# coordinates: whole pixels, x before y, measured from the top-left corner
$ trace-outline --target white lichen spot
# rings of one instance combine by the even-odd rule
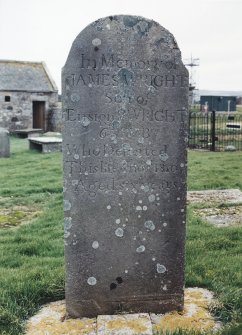
[[[152,163],[151,160],[147,160],[146,163],[148,166],[151,166]]]
[[[166,227],[167,225],[166,221],[165,223],[164,221],[163,226]]]
[[[177,197],[177,201],[180,201],[180,197]]]
[[[82,117],[80,121],[80,122],[82,125],[82,126],[86,127],[90,124],[90,120],[86,117]]]
[[[108,205],[107,208],[109,211],[111,209],[111,205]]]
[[[181,167],[183,168],[185,165],[184,163],[181,163],[180,166]]]
[[[137,192],[138,191],[134,188],[133,187],[132,192],[136,194]]]
[[[123,271],[127,274],[128,272],[128,270]]]
[[[147,211],[147,206],[143,206],[143,211]]]
[[[80,100],[80,96],[78,94],[74,93],[71,95],[71,100],[72,102],[76,102]]]
[[[74,159],[78,160],[79,159],[79,155],[77,154],[75,154],[74,157]]]
[[[141,185],[140,188],[143,189],[146,187],[143,185]]]
[[[63,188],[63,193],[67,191],[65,190],[68,188],[64,187]]]
[[[136,250],[137,253],[141,253],[145,251],[145,246],[144,245],[140,245]]]
[[[161,229],[159,229],[158,232],[161,233]]]
[[[64,211],[67,211],[71,209],[71,204],[69,200],[64,200]]]
[[[139,203],[142,204],[142,200],[139,200]]]
[[[72,227],[72,218],[70,217],[65,217],[64,220],[64,238],[68,238],[70,235],[69,229]]]
[[[160,206],[160,203],[157,203],[157,206]]]
[[[152,261],[156,261],[156,258],[154,257],[153,256]]]
[[[160,197],[155,198],[158,200],[160,200]]]
[[[154,202],[155,200],[155,196],[156,195],[152,194],[148,196],[149,202]]]
[[[164,152],[159,155],[159,156],[162,161],[167,161],[167,160],[169,157],[167,153]]]
[[[88,173],[86,170],[84,174],[85,175],[86,175],[87,177]]]
[[[140,206],[136,206],[136,210],[138,211],[142,211],[142,207]]]
[[[97,46],[101,45],[101,40],[98,38],[96,38],[92,40],[92,44],[95,46]]]
[[[72,180],[71,182],[72,186],[74,186],[78,184],[78,180]]]
[[[121,206],[121,203],[118,203],[119,206]]]
[[[138,238],[135,236],[134,235],[133,240],[136,240]]]
[[[69,237],[70,236],[70,232],[66,231],[64,233],[64,237],[65,239]]]
[[[109,31],[110,29],[110,24],[107,24],[106,26]]]
[[[183,224],[185,224],[185,221],[182,221]]]
[[[138,215],[138,218],[141,218],[141,215]]]
[[[144,191],[147,192],[149,191],[149,186],[147,184],[144,188]]]
[[[64,229],[69,230],[71,228],[72,224],[72,218],[70,217],[65,217],[64,220]]]
[[[164,215],[166,214],[162,213],[162,217],[166,216]]]
[[[132,151],[133,150],[129,143],[124,143],[122,146],[123,149],[125,150]],[[127,164],[127,163],[125,160],[124,162]]]
[[[116,224],[120,224],[121,220],[120,219],[116,219],[115,223],[116,221]]]
[[[88,85],[89,88],[92,88],[92,84],[90,82]]]
[[[121,225],[124,227],[126,227],[126,224]]]
[[[98,241],[94,241],[92,244],[92,248],[97,249],[99,248],[99,242]]]
[[[167,271],[166,267],[162,264],[157,263],[156,266],[157,272],[160,273],[165,273]]]
[[[128,222],[128,218],[126,218],[125,221]]]
[[[167,291],[167,285],[164,285],[163,288],[164,291]]]
[[[138,139],[138,143],[143,144],[144,142],[144,138],[143,137],[139,137]]]
[[[142,240],[142,241],[146,241],[146,240],[145,236]]]
[[[135,262],[135,265],[139,265],[139,262]]]
[[[122,192],[120,190],[119,195],[122,195]]]
[[[155,230],[155,224],[152,222],[154,221],[148,220],[144,223],[145,228],[151,231]]]
[[[184,209],[181,209],[181,212],[184,212]]]
[[[92,286],[96,285],[97,281],[95,277],[90,277],[87,279],[87,283]]]
[[[121,228],[117,228],[115,231],[115,235],[118,237],[123,237],[124,233],[124,230]]]

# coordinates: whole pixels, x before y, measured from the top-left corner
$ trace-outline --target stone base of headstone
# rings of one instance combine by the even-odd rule
[[[160,331],[173,331],[178,328],[185,330],[190,330],[202,332],[207,332],[221,328],[221,323],[215,321],[209,311],[209,307],[212,303],[215,304],[212,293],[206,289],[196,288],[189,288],[185,290],[185,303],[183,312],[176,311],[164,314],[150,314],[146,313],[134,314],[100,315],[96,318],[92,318],[70,319],[66,318],[65,300],[51,303],[45,306],[34,316],[28,322],[26,335],[53,335],[70,334],[75,335],[79,334],[92,335],[145,335],[150,335],[155,334]]]
[[[182,311],[184,304],[184,299],[183,295],[173,295],[167,295],[161,296],[156,298],[158,299],[146,300],[147,298],[145,296],[143,300],[141,295],[140,299],[132,300],[132,299],[124,301],[125,300],[115,301],[102,301],[85,300],[85,302],[82,301],[82,307],[80,308],[78,304],[72,303],[72,308],[68,307],[68,315],[71,317],[80,317],[80,314],[84,316],[91,318],[96,316],[100,314],[109,315],[115,314],[112,312],[119,313],[119,310],[125,311],[128,313],[146,313],[150,311],[154,313],[164,313],[168,311],[174,311],[172,310]],[[80,313],[76,315],[76,309]]]
[[[0,129],[0,158],[6,158],[10,157],[10,146],[9,133],[7,129],[1,128]]]

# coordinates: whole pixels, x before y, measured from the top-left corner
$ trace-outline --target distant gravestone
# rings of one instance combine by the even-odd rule
[[[0,129],[0,158],[6,158],[10,157],[10,148],[9,133],[7,129],[1,128]]]
[[[186,162],[188,83],[188,73],[181,60],[180,51],[173,36],[157,23],[141,17],[129,16],[114,16],[97,20],[82,31],[74,41],[62,73],[64,131],[63,135],[64,171],[65,248],[66,266],[66,297],[67,313],[72,317],[94,316],[101,314],[112,314],[117,311],[158,313],[183,308],[185,216],[186,208]]]

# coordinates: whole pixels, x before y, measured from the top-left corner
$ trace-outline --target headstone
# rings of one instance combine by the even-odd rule
[[[180,311],[183,307],[185,219],[186,207],[186,157],[188,90],[188,73],[181,60],[181,54],[174,37],[156,22],[141,17],[120,15],[99,19],[83,30],[74,41],[62,73],[64,130],[63,135],[64,171],[65,249],[66,265],[66,297],[67,313],[73,317],[91,317],[100,314],[112,314],[118,311],[159,313],[176,309]]]
[[[6,158],[10,157],[10,146],[9,133],[7,129],[1,128],[0,129],[0,158]]]
[[[226,146],[224,150],[227,151],[236,151],[236,147],[233,145],[229,145],[227,146]]]

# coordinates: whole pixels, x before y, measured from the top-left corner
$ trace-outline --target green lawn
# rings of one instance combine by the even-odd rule
[[[24,333],[24,321],[38,309],[41,304],[64,298],[64,276],[62,210],[62,153],[50,154],[42,154],[28,150],[26,140],[11,138],[12,155],[10,159],[0,159],[0,253],[1,257],[0,270],[0,335],[19,335]],[[219,304],[213,308],[214,314],[229,325],[221,334],[225,335],[242,335],[242,325],[240,313],[242,309],[241,294],[242,273],[241,269],[242,227],[231,227],[220,229],[207,224],[193,215],[193,206],[188,209],[187,241],[186,248],[186,287],[196,286],[208,288],[214,291],[219,300]],[[213,153],[212,152],[189,152],[188,187],[192,190],[223,188],[242,188],[242,153],[234,152]],[[8,217],[11,227],[5,224]],[[20,220],[25,223],[18,226]]]

